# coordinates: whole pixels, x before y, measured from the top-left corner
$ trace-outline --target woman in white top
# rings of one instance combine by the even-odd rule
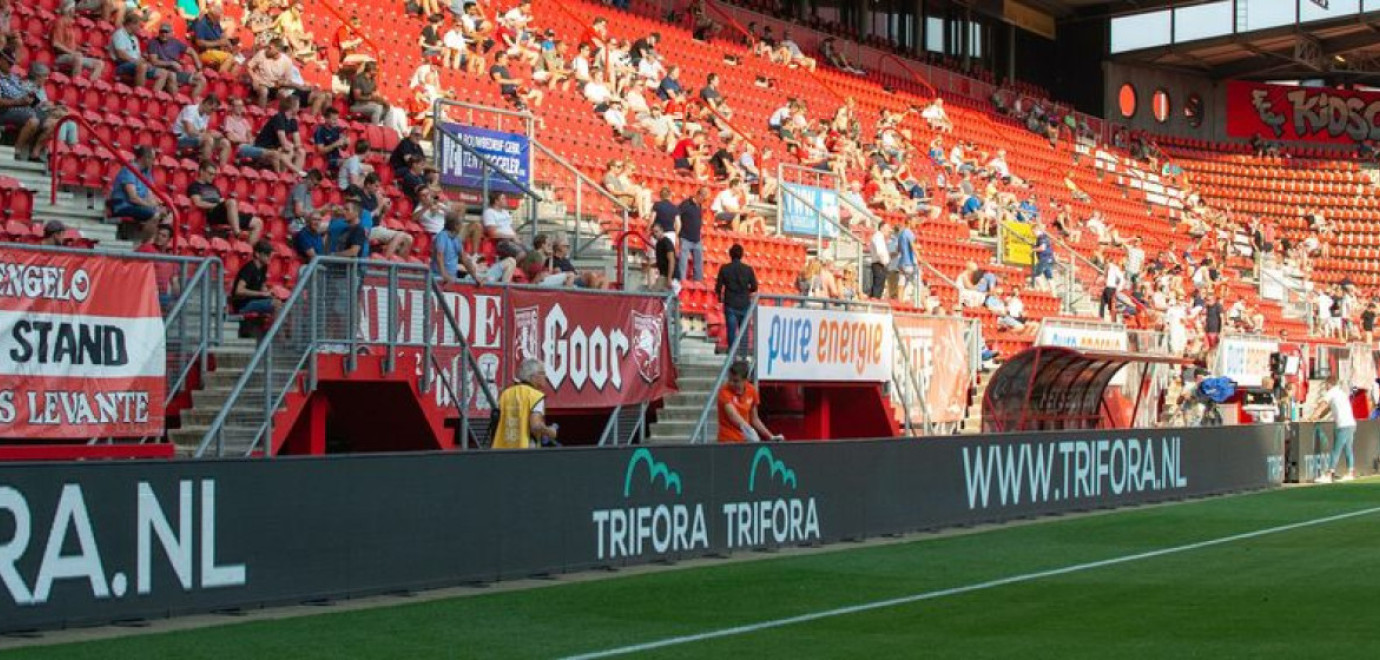
[[[1187,309],[1182,300],[1176,296],[1172,296],[1163,316],[1164,323],[1168,338],[1170,351],[1173,355],[1182,356],[1187,346],[1188,337],[1185,322],[1187,315]]]

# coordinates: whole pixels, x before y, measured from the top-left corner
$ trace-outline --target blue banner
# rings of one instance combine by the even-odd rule
[[[480,189],[484,187],[485,167],[473,152],[481,154],[497,167],[514,179],[530,187],[529,157],[530,147],[527,135],[497,131],[447,122],[440,134],[440,147],[436,153],[436,164],[443,185],[463,188]],[[522,191],[501,175],[490,170],[488,174],[488,188],[493,191],[517,194]],[[455,135],[474,152],[463,150],[451,135]]]
[[[780,197],[782,205],[782,232],[813,237],[819,235],[829,238],[838,237],[839,207],[838,194],[835,190],[807,185],[783,183]],[[833,222],[822,221],[820,214]]]

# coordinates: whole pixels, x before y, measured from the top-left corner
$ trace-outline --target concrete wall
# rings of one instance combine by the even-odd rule
[[[1106,116],[1109,121],[1154,133],[1209,140],[1226,140],[1226,95],[1224,82],[1198,75],[1105,62],[1103,66],[1104,74],[1104,97]],[[1132,83],[1137,93],[1137,105],[1135,113],[1129,118],[1122,115],[1119,100],[1120,90],[1125,83]],[[1190,125],[1183,110],[1191,94],[1197,94],[1202,100],[1202,123],[1196,128]],[[1169,96],[1170,110],[1167,120],[1162,123],[1155,119],[1153,109],[1153,96],[1157,90],[1164,90]]]

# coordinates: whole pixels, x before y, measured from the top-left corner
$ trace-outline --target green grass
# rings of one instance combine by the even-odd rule
[[[5,656],[41,658],[290,658],[555,657],[693,634],[1128,555],[1380,506],[1380,481],[1291,490],[1071,519],[891,545],[682,570],[381,608],[21,650]],[[959,595],[660,649],[652,657],[958,657],[1143,658],[1378,657],[1380,636],[1380,513],[1191,551]]]

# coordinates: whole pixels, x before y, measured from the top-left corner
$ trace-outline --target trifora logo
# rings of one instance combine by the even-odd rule
[[[815,498],[779,497],[726,503],[722,507],[726,525],[726,544],[728,548],[734,548],[803,542],[820,539],[820,524]],[[764,446],[757,448],[749,469],[748,491],[751,497],[758,495],[759,475],[767,483],[779,484],[779,490],[788,490],[792,496],[798,487],[796,472],[774,456],[770,448]]]
[[[659,554],[709,548],[704,505],[674,502],[594,511],[592,517],[597,533],[597,558],[601,560],[640,556],[649,551]],[[680,475],[666,464],[657,460],[649,449],[639,447],[631,456],[626,467],[623,489],[624,500],[633,498],[634,491],[649,486],[663,493],[674,493],[677,499],[684,494]],[[647,485],[638,488],[643,481]]]
[[[0,530],[13,529],[8,539],[0,537],[0,579],[15,605],[36,606],[48,603],[54,583],[63,580],[86,581],[93,599],[124,598],[131,586],[128,571],[132,571],[135,593],[142,596],[154,592],[154,554],[164,556],[182,591],[246,585],[245,564],[217,564],[216,529],[216,481],[207,478],[197,483],[191,480],[179,480],[176,508],[165,507],[148,482],[139,482],[132,493],[136,512],[134,566],[116,567],[108,574],[97,532],[101,519],[92,519],[81,484],[63,484],[49,525],[33,519],[29,498],[15,487],[0,485]],[[46,537],[34,575],[25,577],[19,564],[41,546],[30,542]],[[107,533],[107,537],[130,538],[116,530]],[[198,512],[199,526],[194,526],[194,512]],[[162,553],[154,553],[155,540]],[[194,551],[199,550],[199,561],[194,560]]]

